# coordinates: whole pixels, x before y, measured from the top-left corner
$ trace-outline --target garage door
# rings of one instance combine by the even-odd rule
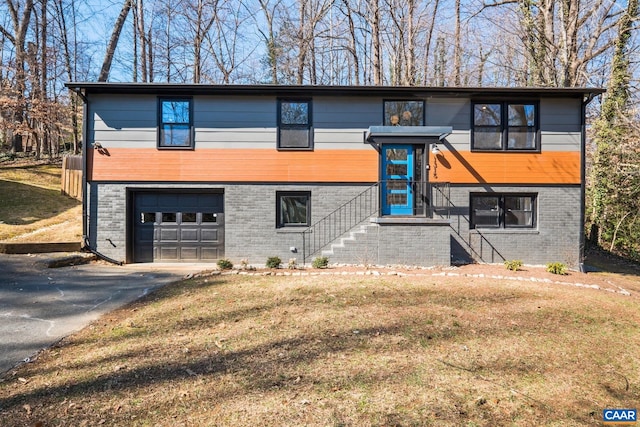
[[[135,262],[210,262],[224,257],[224,226],[223,193],[183,193],[137,192],[133,196],[134,204],[133,257]]]

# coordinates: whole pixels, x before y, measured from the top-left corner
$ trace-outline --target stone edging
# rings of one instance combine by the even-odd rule
[[[207,271],[195,274],[188,274],[185,278],[203,277],[219,275],[226,276],[236,275],[247,276],[284,276],[288,277],[292,276],[296,277],[305,276],[367,276],[382,277],[386,276],[409,277],[454,277],[477,278],[543,283],[578,287],[605,291],[620,294],[626,296],[631,296],[630,292],[622,288],[617,289],[605,288],[599,285],[591,285],[587,284],[562,281],[555,281],[547,278],[521,277],[494,275],[447,272],[428,273],[406,273],[392,270],[385,272],[381,272],[377,270],[355,271],[344,271],[336,272],[324,271],[320,272],[314,271],[310,272],[302,271],[257,271],[237,270],[223,271],[215,270],[213,271]]]

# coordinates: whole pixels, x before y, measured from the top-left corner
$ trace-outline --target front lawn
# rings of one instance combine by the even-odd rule
[[[43,353],[35,361],[5,374],[0,384],[0,417],[4,425],[89,426],[399,426],[600,425],[603,408],[636,408],[640,399],[640,301],[634,289],[630,296],[605,290],[536,281],[499,279],[488,276],[435,275],[428,271],[408,276],[372,275],[243,276],[235,275],[200,277],[170,285],[104,318]]]

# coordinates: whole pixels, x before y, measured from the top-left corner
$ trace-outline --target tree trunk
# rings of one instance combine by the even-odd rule
[[[131,0],[124,0],[124,2],[119,15],[115,23],[107,49],[101,70],[98,79],[99,82],[106,82],[108,79],[114,55],[120,36],[122,30],[131,6]]]
[[[461,42],[461,11],[460,0],[456,0],[455,5],[455,20],[454,61],[454,86],[461,86],[461,49],[462,51]]]
[[[19,16],[19,10],[20,0],[14,4],[12,0],[7,0],[7,6],[8,6],[13,26],[13,33],[12,40],[15,50],[15,86],[17,94],[17,99],[16,106],[13,117],[17,129],[13,133],[11,148],[13,154],[23,151],[23,140],[20,127],[24,126],[25,116],[26,74],[25,64],[27,57],[25,48],[26,36],[33,9],[33,0],[25,0],[21,16]]]
[[[429,63],[431,48],[432,39],[435,26],[437,13],[438,13],[439,3],[440,0],[435,0],[434,5],[433,12],[431,15],[431,19],[429,28],[427,33],[427,37],[424,56],[424,62],[423,60],[424,68],[423,85],[428,85],[429,67]]]
[[[627,111],[629,104],[630,97],[629,93],[631,72],[629,66],[630,57],[629,46],[634,23],[638,17],[638,0],[629,0],[626,11],[620,19],[618,25],[618,32],[612,64],[610,80],[607,93],[602,103],[601,114],[594,124],[594,129],[596,144],[596,150],[591,170],[591,188],[592,216],[591,221],[596,225],[591,228],[598,230],[598,243],[601,247],[604,243],[603,235],[614,231],[608,217],[607,211],[618,208],[620,201],[618,196],[620,189],[617,182],[618,178],[615,167],[614,149],[626,135],[626,131],[621,119]]]
[[[137,31],[140,41],[140,64],[141,68],[142,82],[148,82],[147,57],[147,48],[146,33],[144,21],[144,7],[143,0],[137,0],[136,7],[137,13]]]
[[[278,83],[278,57],[279,55],[276,37],[275,38],[274,23],[275,12],[277,5],[280,3],[276,3],[271,10],[269,9],[268,0],[258,0],[267,23],[267,34],[262,33],[265,40],[267,51],[267,57],[271,78],[271,83],[277,85]]]
[[[381,51],[380,28],[380,9],[378,0],[369,0],[370,4],[372,44],[373,56],[373,65],[374,85],[378,86],[382,85],[382,64]]]
[[[352,76],[356,86],[360,86],[360,65],[358,56],[357,45],[357,41],[358,41],[356,33],[355,25],[353,17],[353,12],[349,3],[348,0],[342,0],[345,8],[344,12],[346,16],[348,22],[349,32],[349,43],[347,49],[351,56],[353,63],[353,71],[349,74]],[[349,81],[352,81],[350,77]]]
[[[72,58],[66,21],[66,17],[62,3],[62,0],[57,0],[54,4],[58,18],[57,20],[62,42],[63,54],[65,69],[68,81],[75,81],[76,79],[74,68],[72,65]],[[72,91],[70,95],[71,101],[71,120],[73,140],[73,153],[78,155],[80,138],[79,131],[78,108],[79,106],[77,94]],[[75,12],[75,4],[72,0],[71,10]],[[74,15],[73,24],[74,32],[76,28]]]
[[[48,34],[47,30],[48,24],[48,19],[47,0],[41,0],[41,24],[40,67],[40,96],[43,108],[48,108],[48,92],[47,88],[48,80],[48,74],[47,70],[48,62],[48,57],[47,53],[48,47]],[[51,120],[48,115],[46,122],[42,124],[41,145],[46,148],[51,158],[51,154],[55,154],[52,145],[54,141],[50,138],[51,134],[51,129],[54,125]]]
[[[304,75],[305,61],[307,53],[307,46],[305,42],[306,37],[305,33],[306,3],[308,3],[304,0],[301,0],[299,7],[299,26],[297,36],[298,49],[297,62],[297,84],[302,84],[304,79]]]

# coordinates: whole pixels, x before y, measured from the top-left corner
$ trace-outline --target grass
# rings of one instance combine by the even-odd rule
[[[61,166],[46,164],[36,165],[4,166],[0,169],[0,241],[21,242],[58,242],[79,241],[82,235],[81,222],[81,205],[79,201],[61,194],[60,190],[61,180]]]
[[[175,283],[107,316],[42,353],[37,361],[7,373],[0,382],[0,417],[4,425],[89,426],[255,426],[333,426],[414,425],[460,426],[601,425],[602,408],[635,408],[640,400],[640,302],[636,296],[544,283],[442,276],[228,276],[200,277]]]

